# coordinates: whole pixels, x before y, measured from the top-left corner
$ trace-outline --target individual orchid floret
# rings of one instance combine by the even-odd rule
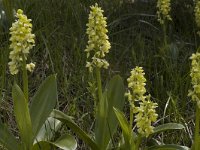
[[[192,100],[195,100],[193,101],[197,102],[198,107],[200,108],[200,54],[198,51],[196,54],[192,54],[192,56],[190,58],[192,61],[190,75],[192,80],[191,82],[193,87],[191,91],[190,89],[189,92],[188,96],[191,96]]]
[[[102,15],[104,11],[97,5],[99,4],[95,4],[95,5],[90,7],[91,9],[89,16],[89,21],[87,25],[87,32],[86,32],[88,36],[88,43],[86,47],[85,51],[87,54],[87,58],[89,59],[86,65],[89,69],[91,71],[96,67],[100,68],[104,68],[107,69],[109,65],[105,58],[105,54],[109,52],[109,50],[111,47],[110,42],[107,40],[109,39],[107,35],[108,30],[106,29],[107,25],[106,19],[108,19]]]
[[[31,19],[28,19],[26,15],[24,15],[22,10],[20,9],[18,9],[16,14],[17,20],[13,23],[11,28],[10,29],[10,33],[11,35],[10,40],[11,42],[10,49],[13,49],[11,50],[9,58],[12,60],[8,63],[9,65],[9,69],[11,74],[14,75],[18,73],[20,68],[22,65],[23,61],[26,61],[29,53],[30,49],[32,49],[35,44],[35,39],[34,41],[35,35],[30,32],[32,32],[32,28]]]
[[[171,5],[170,0],[158,0],[157,3],[158,12],[157,10],[158,22],[159,20],[160,24],[165,24],[163,23],[167,20],[171,21],[172,19],[170,15],[171,7]]]
[[[31,64],[28,64],[27,63],[26,68],[29,72],[33,72],[34,68],[35,68],[35,64],[33,63],[29,63]]]

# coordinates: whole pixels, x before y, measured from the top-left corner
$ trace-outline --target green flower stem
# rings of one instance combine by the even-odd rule
[[[130,134],[132,135],[132,123],[133,123],[133,108],[130,106],[130,126],[129,126]],[[132,136],[131,136],[132,137]],[[132,139],[132,138],[131,139]]]
[[[98,95],[99,101],[96,102],[99,102],[102,98],[102,88],[101,79],[100,68],[96,67],[96,76],[98,91]]]
[[[26,64],[25,56],[23,54],[23,64],[22,68],[23,74],[23,90],[25,97],[28,103],[28,77],[27,73]]]
[[[133,119],[133,109],[134,108],[130,107],[130,131],[132,131],[132,127]]]
[[[130,105],[130,120],[129,124],[130,136],[130,146],[131,150],[135,150],[135,143],[133,142],[133,138],[134,138],[132,133],[132,129],[133,117],[133,109]]]
[[[195,128],[195,137],[194,138],[195,150],[199,150],[200,147],[199,142],[200,138],[199,140],[199,127],[200,123],[199,125],[200,121],[200,116],[199,112],[200,114],[200,110],[197,104],[196,107],[196,113]]]
[[[142,140],[142,136],[140,135],[139,135],[136,142],[135,149],[135,150],[139,150],[139,146],[140,146]]]

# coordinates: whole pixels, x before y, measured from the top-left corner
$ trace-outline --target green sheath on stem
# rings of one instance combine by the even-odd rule
[[[98,90],[98,94],[99,100],[98,103],[102,98],[102,90],[101,79],[100,68],[96,67],[96,75]]]

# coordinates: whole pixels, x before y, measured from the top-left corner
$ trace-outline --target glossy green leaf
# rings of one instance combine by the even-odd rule
[[[0,141],[1,145],[9,150],[14,150],[19,149],[20,146],[19,143],[15,138],[9,131],[7,128],[7,126],[1,123],[0,124]]]
[[[62,136],[60,138],[54,142],[54,145],[64,150],[75,150],[77,147],[77,143],[73,136],[69,135],[70,134],[66,134]]]
[[[68,134],[64,134],[66,135],[61,136],[59,139],[54,142],[46,141],[41,141],[35,144],[34,145],[32,150],[49,150],[54,147],[61,148],[59,149],[66,150],[75,150],[77,147],[77,143],[75,139],[70,135]]]
[[[33,145],[33,148],[30,150],[51,150],[55,147],[54,144],[53,146],[51,142],[47,141],[41,141]]]
[[[38,133],[35,139],[34,143],[41,141],[50,141],[53,137],[55,133],[55,132],[59,130],[62,124],[62,122],[54,118],[50,117],[45,121],[45,122]]]
[[[182,124],[174,123],[165,123],[167,124],[160,125],[154,128],[154,133],[151,134],[154,134],[158,133],[168,130],[180,130],[185,128]]]
[[[32,146],[33,139],[32,130],[31,118],[30,117],[28,105],[27,101],[22,91],[18,85],[16,84],[15,83],[12,89],[12,95],[14,103],[14,112],[16,120],[20,134],[21,139],[25,147],[28,149]]]
[[[98,144],[102,149],[106,149],[110,140],[117,129],[118,123],[117,119],[113,110],[113,107],[118,108],[116,109],[122,110],[124,105],[124,94],[125,90],[124,86],[123,81],[120,76],[116,75],[111,80],[105,90],[102,100],[101,99],[98,105],[98,109],[96,117],[95,136],[96,141]]]
[[[33,130],[34,136],[36,136],[42,126],[43,125],[50,114],[55,106],[57,101],[57,91],[56,76],[54,75],[50,75],[52,76],[47,77],[43,83],[40,86],[38,90],[34,96],[32,100],[32,103],[30,107],[30,113],[33,126]]]
[[[118,120],[121,127],[123,133],[124,141],[125,142],[123,146],[123,147],[128,148],[129,148],[130,144],[131,134],[129,128],[129,124],[124,114],[119,110],[115,108],[113,108]]]
[[[59,120],[64,123],[82,139],[87,145],[91,147],[91,149],[95,150],[99,150],[98,146],[97,145],[89,136],[90,135],[86,135],[88,134],[86,133],[75,123],[74,122],[71,117],[68,116],[61,112],[62,111],[57,110],[53,110],[52,114],[51,112],[51,117],[53,117]]]
[[[185,146],[183,146],[172,144],[168,144],[164,145],[160,145],[154,146],[147,148],[147,150],[189,150],[189,148]]]

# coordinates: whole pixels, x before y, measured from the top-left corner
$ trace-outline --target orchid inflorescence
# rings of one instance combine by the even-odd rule
[[[158,12],[157,10],[158,20],[160,23],[160,24],[164,24],[165,20],[167,20],[171,21],[172,19],[170,15],[171,7],[171,5],[170,0],[158,0],[157,3]]]
[[[106,53],[108,53],[110,48],[111,48],[110,42],[107,40],[109,39],[107,34],[108,30],[106,29],[107,25],[106,19],[108,19],[102,15],[104,11],[97,5],[99,4],[95,4],[95,5],[90,7],[91,9],[89,16],[89,21],[87,25],[88,29],[87,27],[88,40],[88,44],[85,50],[85,53],[86,51],[88,60],[91,55],[91,60],[89,61],[87,61],[86,67],[88,67],[91,72],[95,67],[108,69],[109,64],[104,58]]]
[[[192,81],[191,79],[192,86],[193,84],[193,89],[191,90],[189,90],[189,92],[188,96],[191,96],[192,100],[196,101],[199,108],[200,108],[200,54],[198,51],[196,54],[192,54],[192,56],[190,58],[192,61],[190,74]]]
[[[11,60],[9,63],[9,69],[11,74],[13,75],[17,74],[22,66],[24,61],[26,61],[30,50],[31,49],[35,46],[35,39],[34,41],[35,35],[30,32],[32,32],[32,28],[31,19],[28,19],[26,15],[24,15],[22,10],[20,9],[18,9],[16,14],[17,20],[13,23],[11,28],[10,29],[11,38],[10,39],[11,42],[10,49],[13,49],[12,50],[9,57]],[[31,72],[32,72],[35,66],[34,62],[29,64],[26,64],[26,68]]]
[[[129,91],[125,94],[128,98],[130,105],[132,108],[133,112],[135,115],[135,119],[136,125],[140,134],[147,137],[152,133],[153,133],[153,128],[154,128],[151,124],[157,120],[158,115],[155,110],[156,106],[157,108],[157,103],[153,103],[150,99],[150,95],[144,95],[146,94],[146,90],[145,86],[146,84],[146,80],[144,76],[145,74],[142,67],[140,67],[136,66],[131,72],[131,76],[127,79],[128,83]],[[139,106],[135,106],[138,104],[139,104]]]

